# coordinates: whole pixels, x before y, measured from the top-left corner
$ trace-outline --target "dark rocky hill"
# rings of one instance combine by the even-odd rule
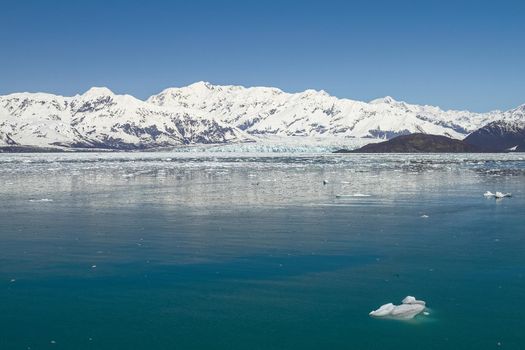
[[[465,138],[465,142],[466,142],[486,151],[525,151],[525,122],[520,123],[515,121],[511,122],[502,120],[490,123],[472,133]]]
[[[336,151],[336,153],[461,153],[478,152],[482,150],[475,146],[460,140],[449,138],[445,136],[417,133],[413,134],[399,136],[383,142],[368,144],[358,149],[350,151],[346,150]]]

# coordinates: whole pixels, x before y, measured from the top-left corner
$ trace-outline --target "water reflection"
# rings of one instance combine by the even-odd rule
[[[340,204],[343,200],[336,200],[337,195],[345,196],[358,193],[371,195],[370,200],[402,200],[414,195],[432,196],[454,191],[468,191],[471,187],[485,183],[489,186],[499,182],[505,191],[519,190],[512,187],[512,177],[518,177],[517,185],[525,174],[525,159],[517,154],[491,155],[321,155],[285,156],[221,155],[152,154],[132,153],[128,154],[74,154],[0,155],[0,196],[9,201],[53,200],[52,205],[61,206],[60,202],[97,208],[140,205],[190,206],[196,207],[225,206],[311,204]],[[33,201],[27,205],[37,205]]]

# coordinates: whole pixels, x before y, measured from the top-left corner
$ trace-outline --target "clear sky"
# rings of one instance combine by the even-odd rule
[[[274,86],[290,92],[301,91],[308,88],[321,89],[339,97],[367,100],[388,95],[407,102],[438,105],[442,107],[478,111],[513,108],[525,102],[525,1],[408,0],[314,1],[188,0],[184,1],[82,0],[0,0],[0,94],[22,91],[41,91],[69,95],[83,92],[92,86],[106,86],[118,93],[128,93],[143,99],[167,87],[181,86],[202,80],[217,84],[238,84],[248,86]]]

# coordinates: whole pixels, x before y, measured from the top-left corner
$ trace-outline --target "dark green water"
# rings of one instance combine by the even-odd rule
[[[156,154],[152,155],[0,155],[0,349],[434,349],[523,349],[525,345],[525,320],[525,159],[513,155],[445,156],[314,156],[266,157]],[[407,321],[372,319],[367,313],[387,302],[400,302],[408,294],[426,301],[431,314]],[[498,201],[482,197],[485,190],[513,192],[513,198]],[[363,193],[371,196],[336,198],[336,195]]]

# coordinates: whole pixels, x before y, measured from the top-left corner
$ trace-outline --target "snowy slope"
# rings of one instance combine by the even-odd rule
[[[442,135],[460,139],[488,123],[503,119],[507,120],[525,120],[521,108],[505,112],[473,113],[466,111],[445,111],[433,106],[420,106],[397,101],[389,97],[374,100],[369,103],[333,97],[323,91],[306,90],[300,93],[287,93],[275,88],[258,87],[246,88],[239,86],[216,86],[202,81],[182,88],[170,88],[143,101],[128,95],[116,95],[106,88],[92,88],[83,94],[70,97],[41,93],[17,93],[0,97],[0,145],[13,145],[109,148],[122,149],[137,149],[194,144],[225,144],[252,141],[270,145],[272,149],[279,148],[281,143],[288,148],[297,143],[302,148],[321,144],[338,145],[350,147],[414,132]]]
[[[15,144],[37,146],[55,145],[69,147],[92,147],[126,149],[148,148],[186,144],[217,143],[245,141],[250,139],[242,131],[210,118],[202,118],[202,113],[180,109],[172,111],[144,102],[129,95],[116,95],[106,88],[93,88],[81,95],[67,97],[38,93],[19,93],[0,97],[0,141],[4,144]]]

